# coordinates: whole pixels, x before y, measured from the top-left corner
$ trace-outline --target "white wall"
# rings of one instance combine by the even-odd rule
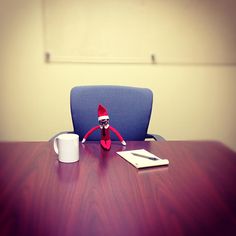
[[[40,0],[0,0],[0,28],[1,32],[0,45],[0,140],[46,140],[59,131],[72,129],[69,105],[69,93],[72,86],[79,85],[102,84],[117,84],[151,88],[154,93],[154,101],[153,112],[149,132],[154,133],[159,133],[169,140],[183,140],[187,139],[194,140],[206,140],[210,139],[222,141],[227,145],[236,150],[236,128],[235,124],[236,116],[235,106],[236,96],[235,90],[236,86],[236,65],[221,66],[199,65],[118,65],[97,64],[57,63],[49,64],[44,62],[44,42],[42,12],[42,4]]]

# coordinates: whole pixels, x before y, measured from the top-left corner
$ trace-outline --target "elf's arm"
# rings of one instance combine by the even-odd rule
[[[110,126],[109,125],[110,130],[114,132],[119,139],[121,141],[122,145],[126,145],[126,143],[121,135],[114,127]]]
[[[100,128],[99,124],[98,126],[96,126],[90,129],[85,135],[82,141],[82,143],[84,143],[88,137],[90,135],[96,130]]]

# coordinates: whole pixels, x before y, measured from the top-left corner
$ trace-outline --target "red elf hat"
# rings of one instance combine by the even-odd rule
[[[108,113],[105,107],[100,104],[99,103],[98,110],[98,121],[105,119],[109,119]]]

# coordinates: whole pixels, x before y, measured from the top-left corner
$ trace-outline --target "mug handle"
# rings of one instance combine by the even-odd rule
[[[55,153],[58,154],[59,154],[58,147],[58,138],[57,136],[54,140],[53,144]]]

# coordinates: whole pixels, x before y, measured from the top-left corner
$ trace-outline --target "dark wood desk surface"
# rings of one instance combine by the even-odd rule
[[[74,235],[85,236],[116,236],[189,235],[235,235],[236,231],[236,153],[217,142],[172,141],[168,142],[127,142],[127,150],[144,148],[163,158],[168,158],[170,162],[169,167],[160,167],[138,170],[115,153],[123,149],[118,142],[113,144],[109,152],[103,151],[97,142],[86,142],[84,146],[80,144],[80,161],[73,164],[63,164],[58,162],[51,143],[45,142],[32,142],[0,143],[0,236],[10,235],[55,236],[61,235],[66,236]]]

